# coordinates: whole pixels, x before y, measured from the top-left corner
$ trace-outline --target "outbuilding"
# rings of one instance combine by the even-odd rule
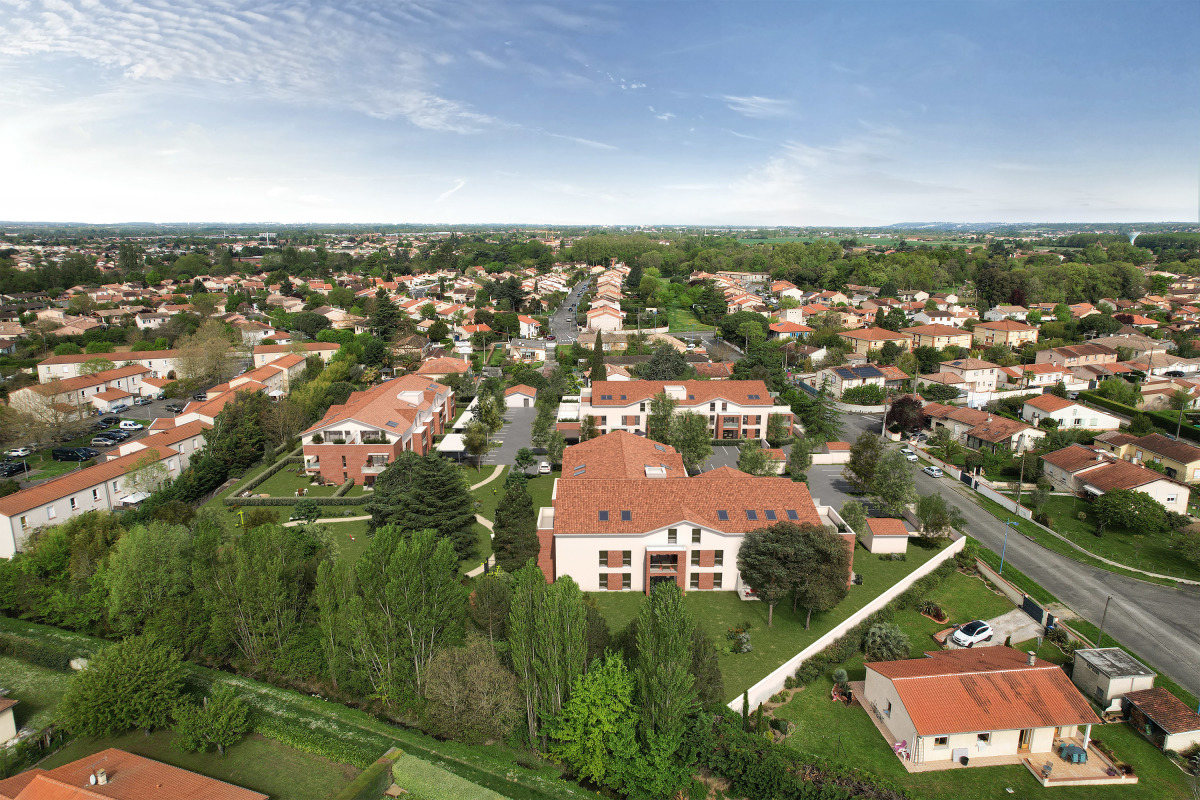
[[[899,519],[887,518],[869,518],[866,522],[866,531],[860,532],[863,545],[872,554],[888,553],[905,553],[907,548],[907,542],[911,533],[903,521]]]
[[[1130,710],[1130,723],[1163,750],[1183,752],[1196,745],[1200,745],[1200,716],[1163,687],[1155,687],[1150,689],[1126,693],[1125,700]]]
[[[519,384],[508,388],[505,392],[505,399],[507,408],[531,407],[536,403],[537,389],[523,384]]]
[[[1079,649],[1075,651],[1071,677],[1073,682],[1082,693],[1099,706],[1107,708],[1114,700],[1119,700],[1129,692],[1153,688],[1156,673],[1119,647]]]

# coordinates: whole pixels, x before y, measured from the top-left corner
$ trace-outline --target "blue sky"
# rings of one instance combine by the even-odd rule
[[[877,225],[908,221],[1108,221],[1197,220],[1200,147],[1200,2],[764,2],[510,3],[488,0],[310,2],[306,0],[0,0],[0,146],[6,190],[0,197],[0,219],[81,221],[480,222],[639,224]]]

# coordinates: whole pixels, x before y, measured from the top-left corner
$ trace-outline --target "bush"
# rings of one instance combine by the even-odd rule
[[[401,752],[393,749],[369,766],[358,776],[334,796],[333,800],[379,800],[393,781],[392,767]]]
[[[864,385],[845,390],[842,394],[841,402],[848,404],[870,406],[883,404],[886,396],[886,391],[884,387],[873,385]]]
[[[345,495],[355,484],[355,480],[351,478],[340,486],[333,494],[333,498],[339,498]]]
[[[839,667],[832,672],[832,680],[836,683],[840,684],[848,682],[848,672],[843,668]]]
[[[890,661],[908,658],[911,652],[911,645],[908,637],[899,626],[889,623],[880,623],[872,626],[866,633],[863,639],[863,650],[868,660],[881,661]]]

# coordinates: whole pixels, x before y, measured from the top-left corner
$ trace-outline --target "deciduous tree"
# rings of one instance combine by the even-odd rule
[[[915,483],[912,470],[908,462],[899,450],[888,450],[878,459],[876,471],[869,485],[869,490],[876,502],[880,504],[887,514],[898,517],[903,513],[904,507],[915,499]]]
[[[854,489],[860,492],[866,492],[870,490],[878,468],[878,464],[883,453],[883,448],[878,437],[870,432],[862,432],[850,449],[850,456],[849,461],[843,471],[843,476],[851,485]]]
[[[474,745],[505,739],[521,716],[521,702],[514,675],[504,667],[488,642],[471,633],[464,646],[446,648],[437,653],[429,663],[425,695],[425,723],[436,735]]]
[[[739,447],[739,455],[737,465],[737,470],[756,476],[763,476],[774,473],[773,463],[766,450],[762,448],[757,441],[745,441]]]
[[[570,698],[548,732],[551,740],[550,754],[565,764],[578,779],[619,790],[625,785],[630,767],[637,760],[638,746],[635,736],[635,726],[629,723],[639,712],[634,703],[634,678],[619,655],[608,653],[603,660],[594,662],[587,673],[577,678]]]
[[[92,659],[88,669],[75,674],[69,682],[57,712],[57,718],[68,731],[81,736],[107,736],[137,728],[148,731],[169,726],[171,712],[180,697],[183,686],[183,671],[178,653],[148,637],[136,636],[107,647]]]

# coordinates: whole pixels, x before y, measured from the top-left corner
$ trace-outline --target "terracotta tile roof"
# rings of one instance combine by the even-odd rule
[[[268,800],[267,795],[256,792],[124,751],[111,748],[51,770],[35,769],[0,782],[0,796],[20,800]],[[108,781],[105,785],[89,786],[89,776],[98,769],[105,769]]]
[[[769,326],[771,331],[778,333],[803,333],[812,332],[814,329],[801,324],[789,321],[781,321],[773,324]]]
[[[1081,470],[1117,460],[1116,457],[1106,451],[1096,449],[1079,444],[1073,444],[1059,450],[1043,455],[1042,460],[1073,475]]]
[[[116,363],[123,363],[127,361],[138,361],[150,358],[175,358],[179,351],[173,350],[162,350],[160,351],[132,351],[97,354],[85,354],[54,356],[38,362],[39,366],[44,365],[79,364],[98,357],[105,358]]]
[[[1169,734],[1187,733],[1200,730],[1200,714],[1198,714],[1163,687],[1154,687],[1149,689],[1126,692],[1124,696],[1127,701],[1139,709],[1156,724]]]
[[[160,378],[146,377],[141,380],[141,383],[157,388],[163,388],[173,382],[172,380],[164,378]]]
[[[901,328],[901,332],[917,335],[926,336],[963,336],[970,337],[970,332],[963,329],[952,326],[940,324],[930,324],[918,326]]]
[[[505,390],[505,395],[507,396],[518,393],[521,393],[533,396],[537,395],[537,389],[523,384],[517,384]]]
[[[994,322],[983,322],[979,323],[974,326],[975,330],[983,329],[1001,331],[1037,331],[1036,327],[1008,319]]]
[[[724,466],[693,478],[658,478],[591,480],[560,480],[557,487],[554,528],[555,534],[596,533],[641,533],[684,521],[697,523],[721,532],[743,533],[786,520],[821,525],[821,519],[805,485],[784,477],[753,477]],[[601,511],[607,512],[607,521],[600,520]],[[771,520],[768,511],[777,519]]]
[[[563,451],[562,480],[631,478],[646,478],[646,466],[665,466],[667,476],[681,477],[686,475],[681,457],[674,448],[625,431],[615,431],[588,441],[573,445]]]
[[[603,381],[593,382],[591,389],[591,406],[621,406],[649,400],[668,387],[683,387],[684,399],[678,400],[678,407],[684,408],[720,400],[736,403],[745,406],[771,406],[774,402],[765,383],[760,380],[750,380],[702,381],[698,380],[664,381],[634,380],[613,382]],[[609,395],[613,399],[603,399]]]
[[[909,536],[910,532],[907,528],[902,520],[891,518],[867,518],[867,524],[871,532],[875,536]]]
[[[462,374],[468,372],[471,364],[466,360],[450,357],[439,357],[422,362],[417,371],[417,375],[438,374]]]
[[[836,452],[849,451],[853,445],[847,442],[835,441],[837,442],[826,442],[825,445],[830,452]]]
[[[1118,352],[1114,349],[1101,345],[1086,343],[1082,344],[1053,348],[1053,352],[1059,353],[1069,358],[1077,358],[1082,356],[1095,355],[1111,355],[1115,356]]]
[[[865,666],[891,681],[918,734],[922,736],[1100,723],[1090,705],[1060,667],[1039,659],[1031,666],[1027,664],[1025,654],[1007,647],[996,646],[927,653],[925,658],[886,662],[869,662]]]
[[[1166,481],[1183,486],[1187,485],[1156,471],[1124,461],[1117,461],[1111,464],[1086,473],[1082,479],[1089,485],[1103,492],[1107,492],[1116,489],[1133,489],[1159,481]]]
[[[129,472],[148,454],[156,455],[160,461],[178,453],[167,446],[143,450],[103,462],[84,469],[75,471],[4,497],[0,499],[0,515],[10,517],[100,484]]]
[[[201,420],[195,420],[190,422],[155,433],[130,443],[130,445],[144,445],[143,449],[151,447],[167,446],[173,448],[178,443],[197,435],[202,435],[213,426]],[[123,445],[122,451],[126,450]]]
[[[976,426],[987,423],[990,415],[977,409],[954,407],[950,407],[950,410],[943,415],[946,418],[968,425]]]
[[[332,351],[340,350],[340,344],[336,343],[318,342],[300,342],[302,343],[266,345],[258,345],[253,348],[254,355],[276,353],[292,353],[298,345],[309,352]]]
[[[1023,430],[1033,430],[1030,425],[1003,417],[992,417],[991,421],[977,426],[968,431],[968,436],[990,443],[996,443],[1007,440],[1017,433]]]
[[[837,334],[843,338],[852,339],[856,339],[868,341],[888,341],[909,340],[911,337],[904,334],[877,327],[873,327],[858,331],[844,331]]]
[[[352,393],[345,404],[330,407],[323,418],[303,433],[311,433],[323,430],[331,425],[351,419],[381,429],[402,433],[410,427],[420,409],[430,407],[435,396],[449,397],[451,389],[418,375],[407,375],[366,390]],[[422,392],[422,399],[418,405],[400,399],[399,395],[405,392]]]
[[[108,401],[117,400],[133,396],[130,392],[114,388],[110,388],[100,392],[95,393],[92,397]]]
[[[1129,434],[1118,431],[1109,431],[1096,435],[1095,440],[1118,446],[1130,443],[1136,443],[1139,437],[1136,437]]]
[[[883,375],[885,381],[902,380],[907,380],[912,377],[899,368],[893,365],[876,365],[876,367]]]
[[[1052,413],[1073,406],[1078,405],[1076,402],[1050,394],[1043,394],[1026,400],[1024,404],[1045,412]]]
[[[944,384],[960,384],[965,383],[965,379],[959,374],[952,372],[938,372],[919,376],[922,381]]]
[[[17,699],[8,697],[0,697],[0,712],[5,711],[17,705],[19,701]]]
[[[999,365],[985,360],[974,358],[965,358],[961,359],[955,359],[941,362],[944,366],[952,369],[965,370],[998,369]]]
[[[1181,441],[1174,441],[1163,435],[1155,433],[1138,438],[1130,437],[1132,443],[1146,451],[1186,464],[1200,460],[1200,448]],[[1112,442],[1110,438],[1104,441]]]
[[[1049,373],[1062,374],[1066,372],[1065,368],[1056,364],[1046,362],[1044,363],[1028,364],[1020,367],[1024,372],[1036,374],[1051,374]]]
[[[115,369],[102,371],[87,375],[61,379],[55,384],[59,393],[64,393],[99,385],[126,377],[143,374],[147,374],[151,371],[140,365],[126,365]],[[94,354],[92,358],[108,358],[116,354]],[[51,384],[38,384],[42,385],[53,385]]]

